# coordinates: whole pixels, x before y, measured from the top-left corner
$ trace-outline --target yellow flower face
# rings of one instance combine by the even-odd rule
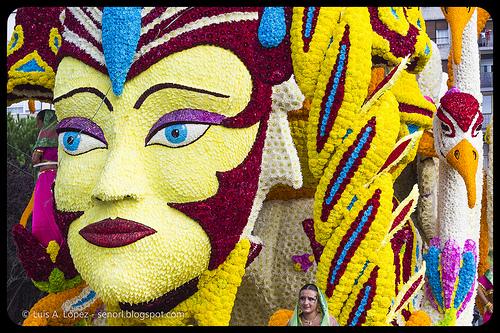
[[[219,126],[223,118],[234,116],[243,110],[250,100],[252,85],[250,73],[238,57],[229,51],[213,46],[198,46],[166,57],[126,83],[122,95],[118,97],[113,94],[108,76],[79,61],[69,57],[63,59],[58,68],[54,93],[54,102],[59,123],[59,167],[55,187],[56,208],[61,211],[84,211],[83,215],[69,226],[68,243],[76,267],[83,277],[105,302],[119,302],[138,303],[154,299],[202,274],[207,269],[210,255],[210,240],[199,224],[182,213],[168,206],[169,203],[186,203],[204,200],[216,194],[219,188],[216,173],[232,170],[244,161],[251,149],[257,134],[259,123],[240,129]]]

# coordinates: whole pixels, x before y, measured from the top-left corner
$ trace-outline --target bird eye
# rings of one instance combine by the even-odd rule
[[[441,129],[445,132],[451,132],[450,128],[449,127],[449,126],[444,123],[441,123]]]
[[[203,136],[210,126],[209,124],[185,123],[174,123],[176,124],[171,124],[158,130],[149,140],[146,144],[146,146],[150,145],[157,144],[173,148],[176,148],[188,145],[192,143],[198,139]]]
[[[59,134],[58,138],[59,144],[63,149],[67,153],[71,155],[79,155],[90,151],[96,149],[102,148],[106,148],[107,146],[105,143],[89,135],[82,133],[79,131],[64,131]]]
[[[482,128],[482,123],[481,123],[477,125],[474,130],[472,134],[473,137],[475,137],[481,132]]]

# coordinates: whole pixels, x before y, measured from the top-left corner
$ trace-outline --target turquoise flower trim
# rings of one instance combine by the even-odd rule
[[[140,36],[141,26],[141,7],[105,7],[103,11],[102,24],[102,43],[107,70],[112,83],[113,92],[116,96],[120,96],[123,91],[123,87],[134,57]]]
[[[281,44],[284,39],[286,35],[286,30],[285,12],[284,7],[266,7],[263,12],[260,24],[258,30],[258,37],[259,41],[263,47],[268,48],[272,48],[276,47]]]

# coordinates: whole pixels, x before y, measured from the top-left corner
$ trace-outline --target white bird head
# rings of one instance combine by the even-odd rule
[[[439,158],[458,172],[464,180],[467,189],[468,203],[469,208],[474,208],[476,201],[476,176],[480,159],[482,159],[482,147],[483,141],[481,129],[482,130],[483,116],[480,110],[478,101],[470,94],[461,92],[456,88],[452,88],[441,98],[439,107],[433,121],[434,143],[436,152]]]

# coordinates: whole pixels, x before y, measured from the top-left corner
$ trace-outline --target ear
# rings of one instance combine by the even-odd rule
[[[292,68],[290,42],[290,33],[292,10],[290,7],[263,7],[259,12],[259,23],[257,45],[255,45],[255,51],[257,74],[260,80],[266,83],[274,85],[279,84],[289,79],[292,74]]]

